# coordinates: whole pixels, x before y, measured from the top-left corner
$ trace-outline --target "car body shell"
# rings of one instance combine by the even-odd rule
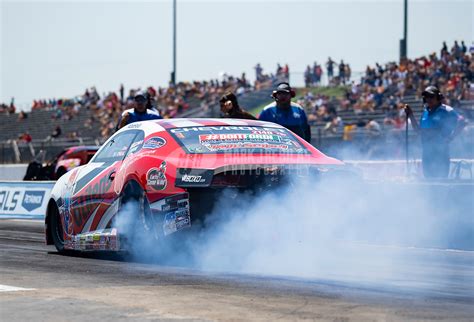
[[[166,236],[191,225],[191,217],[188,191],[193,188],[208,187],[217,179],[217,174],[232,170],[241,170],[296,165],[307,165],[319,167],[339,167],[343,165],[341,161],[327,156],[299,137],[279,125],[273,123],[250,120],[220,119],[169,119],[133,123],[123,128],[106,141],[88,164],[74,168],[59,179],[53,189],[46,217],[46,240],[49,245],[53,243],[49,218],[52,207],[57,207],[64,233],[65,249],[78,250],[102,250],[117,251],[121,249],[119,231],[113,225],[113,220],[120,208],[120,201],[126,186],[132,184],[139,186],[144,193],[154,216],[161,216],[160,228]],[[217,131],[251,131],[251,133],[280,133],[285,140],[292,134],[294,143],[303,154],[235,153],[191,153],[179,138],[190,132],[208,131],[209,126]],[[120,148],[120,142],[125,142],[126,147]],[[199,142],[209,137],[199,136]]]
[[[77,146],[66,149],[56,157],[57,161],[56,160],[55,171],[56,175],[58,174],[58,170],[62,168],[67,172],[78,166],[87,164],[99,149],[99,147],[95,146]]]

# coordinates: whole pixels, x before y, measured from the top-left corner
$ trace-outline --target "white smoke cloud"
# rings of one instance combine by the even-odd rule
[[[472,209],[472,202],[455,204],[446,196],[430,195],[430,187],[406,184],[363,184],[355,180],[324,180],[319,182],[299,178],[287,186],[261,194],[256,198],[248,194],[237,194],[230,190],[224,191],[211,214],[207,217],[204,227],[195,227],[187,232],[175,234],[167,238],[166,246],[143,242],[134,249],[136,258],[156,260],[160,263],[184,266],[209,271],[287,276],[305,278],[345,281],[383,285],[389,285],[398,278],[400,271],[418,265],[418,258],[406,252],[407,247],[451,247],[450,240],[462,228],[468,236],[473,222],[468,216],[459,217],[459,212]],[[463,245],[474,249],[472,234]]]

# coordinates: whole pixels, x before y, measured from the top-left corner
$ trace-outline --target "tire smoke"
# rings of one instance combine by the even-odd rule
[[[431,185],[398,183],[362,183],[355,180],[332,179],[315,181],[310,178],[298,178],[285,187],[263,193],[257,197],[245,194],[238,194],[231,190],[224,191],[213,212],[201,226],[194,225],[192,229],[174,234],[164,240],[160,247],[144,243],[135,248],[135,257],[150,260],[152,254],[157,263],[182,266],[206,271],[284,276],[341,281],[387,286],[401,277],[401,272],[413,277],[413,283],[425,279],[410,272],[427,259],[418,256],[417,247],[474,249],[472,213],[473,207],[472,201],[464,192],[454,191],[446,184],[435,188]]]

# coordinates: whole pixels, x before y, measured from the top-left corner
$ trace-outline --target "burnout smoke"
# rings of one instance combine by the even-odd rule
[[[202,227],[198,224],[186,233],[175,234],[160,246],[142,241],[135,249],[137,258],[150,259],[153,252],[159,263],[184,266],[209,271],[289,276],[307,278],[342,280],[389,285],[400,271],[418,265],[421,259],[414,254],[407,254],[406,247],[452,247],[460,231],[464,231],[464,236],[472,236],[462,245],[473,248],[472,229],[469,217],[459,217],[460,212],[471,209],[473,203],[449,200],[448,196],[431,195],[428,186],[400,184],[365,184],[355,179],[331,178],[320,180],[312,178],[298,178],[283,187],[254,196],[250,194],[237,193],[230,189],[224,192]]]

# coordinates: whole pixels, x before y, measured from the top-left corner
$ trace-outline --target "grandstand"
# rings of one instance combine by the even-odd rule
[[[51,158],[65,147],[82,144],[101,144],[105,139],[101,137],[100,126],[98,122],[93,123],[91,128],[87,128],[83,125],[94,115],[93,111],[86,109],[82,109],[70,120],[55,120],[51,118],[52,110],[33,110],[27,119],[19,120],[17,114],[0,114],[0,121],[3,129],[0,134],[0,163],[29,162],[41,148],[47,151],[47,159]],[[355,129],[351,134],[351,142],[345,142],[343,127],[335,133],[323,131],[327,123],[322,121],[312,124],[312,143],[320,149],[338,155],[337,149],[342,145],[349,143],[354,147],[360,150],[365,149],[364,145],[367,138],[367,130],[363,127]],[[356,113],[351,109],[338,111],[338,114],[345,124],[354,124],[361,120],[373,119],[382,124],[385,117],[385,112],[380,110],[372,112]],[[258,106],[268,102],[272,89],[268,88],[257,91],[250,92],[240,97],[243,106]],[[206,111],[196,107],[190,108],[179,116],[186,117],[202,117],[217,116],[219,112],[219,106],[216,104]],[[24,132],[29,132],[33,139],[31,144],[21,143],[16,144],[19,153],[17,157],[13,152],[13,145],[17,137]],[[421,101],[413,95],[405,97],[405,102],[413,107],[416,117],[420,117],[422,110]],[[52,140],[47,139],[59,124],[65,137]],[[403,143],[404,131],[399,130],[394,133],[399,139],[392,144],[399,145]],[[387,134],[385,131],[379,138],[379,144],[387,144]],[[74,132],[78,133],[79,137],[75,139],[67,138],[65,134]],[[372,145],[376,144],[372,137]],[[414,135],[410,130],[410,136]]]
[[[23,120],[18,120],[18,115],[14,114],[0,114],[0,122],[2,125],[2,130],[0,133],[0,141],[5,141],[18,138],[22,133],[27,132],[32,136],[34,142],[43,141],[51,134],[56,126],[59,125],[64,133],[70,133],[77,132],[82,140],[94,140],[100,138],[100,131],[98,127],[92,127],[90,130],[84,127],[85,121],[93,115],[90,110],[82,109],[70,120],[52,120],[52,111],[46,110],[34,110],[30,112],[28,118]]]
[[[312,128],[312,144],[326,152],[344,143],[362,146],[361,150],[368,150],[377,144],[386,146],[387,140],[395,137],[394,146],[400,145],[405,130],[403,104],[410,104],[418,119],[421,115],[423,106],[419,97],[422,88],[429,84],[438,84],[447,98],[449,104],[459,108],[471,120],[474,112],[472,85],[473,77],[472,73],[473,55],[453,47],[452,51],[443,50],[439,59],[435,54],[397,63],[393,62],[367,69],[359,83],[338,87],[345,93],[336,98],[320,95],[315,99],[323,99],[324,103],[318,105],[313,98],[307,100],[304,93],[313,89],[300,89],[297,100],[306,109]],[[130,107],[135,90],[130,90],[129,96],[120,98],[113,92],[101,98],[93,88],[77,98],[34,102],[33,109],[28,115],[8,114],[13,109],[4,104],[0,110],[0,162],[28,162],[37,149],[47,149],[49,158],[61,147],[82,144],[102,144],[112,133],[122,111]],[[156,90],[149,86],[147,92],[164,117],[220,117],[218,101],[223,93],[230,90],[238,94],[240,105],[251,111],[270,102],[273,86],[283,80],[277,72],[277,76],[263,75],[253,86],[247,82],[243,73],[241,78],[226,76],[223,81],[183,82],[173,87]],[[61,137],[52,139],[51,134],[58,125],[62,131]],[[22,142],[19,137],[28,132],[33,141]],[[393,154],[386,157],[402,157],[398,152]],[[396,96],[396,103],[388,102],[392,96]],[[377,132],[369,128],[373,124]],[[393,123],[389,118],[395,114]]]

